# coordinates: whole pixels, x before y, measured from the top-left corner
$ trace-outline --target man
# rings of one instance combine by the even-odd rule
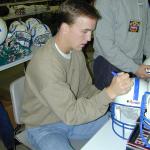
[[[69,141],[71,139],[90,139],[100,127],[104,124],[108,117],[109,116],[100,117],[104,115],[110,102],[118,95],[123,94],[129,91],[133,84],[129,77],[129,75],[125,73],[118,74],[113,80],[110,86],[101,91],[95,88],[92,84],[91,78],[87,69],[86,64],[82,50],[86,43],[91,40],[91,34],[95,27],[99,15],[93,6],[84,1],[68,0],[63,3],[60,7],[59,13],[60,17],[60,23],[58,27],[58,31],[56,35],[48,41],[46,45],[36,52],[28,66],[26,71],[25,90],[25,95],[23,105],[24,112],[22,114],[22,121],[25,123],[27,135],[27,139],[34,149],[39,150],[71,150],[73,149]]]
[[[136,76],[145,79],[150,77],[146,72],[146,68],[150,68],[150,66],[142,64],[144,54],[148,58],[150,55],[150,47],[149,43],[150,39],[150,9],[147,0],[97,0],[95,5],[99,12],[101,12],[102,18],[98,23],[94,35],[94,50],[95,48],[94,57],[94,63],[93,67],[94,77],[94,82],[97,88],[102,89],[110,84],[113,77],[111,73],[113,71],[119,72],[122,71],[131,73],[131,76]]]

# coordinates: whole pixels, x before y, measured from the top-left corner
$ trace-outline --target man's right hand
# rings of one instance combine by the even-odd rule
[[[138,69],[135,73],[135,75],[139,77],[140,78],[145,79],[150,78],[150,74],[146,73],[146,69],[150,69],[150,65],[147,65],[141,64]]]
[[[129,74],[127,73],[125,73],[121,72],[123,73],[118,73],[117,76],[116,76],[113,78],[111,83],[110,86],[106,88],[106,91],[110,98],[113,99],[120,95],[128,93],[131,89],[133,85],[133,82],[131,78],[129,78]]]

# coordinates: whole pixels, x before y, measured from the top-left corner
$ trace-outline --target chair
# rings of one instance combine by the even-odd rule
[[[23,77],[25,76],[21,77],[18,79],[14,81],[10,84],[10,93],[12,102],[13,110],[15,121],[17,125],[16,129],[15,130],[15,139],[17,140],[21,143],[25,145],[26,147],[31,148],[30,144],[26,141],[25,135],[24,131],[21,132],[19,131],[22,124],[20,121],[21,107],[21,103],[23,99],[24,85],[24,81],[25,77]],[[16,144],[15,147],[14,149],[16,149]]]
[[[25,137],[25,133],[26,132],[22,131],[18,133],[18,126],[19,128],[21,124],[22,126],[22,123],[20,121],[21,108],[21,104],[23,99],[24,87],[24,81],[25,77],[23,76],[16,80],[11,83],[10,88],[10,92],[12,103],[14,116],[17,126],[16,131],[17,129],[17,132],[15,132],[15,137],[18,141],[26,146],[26,147],[31,149],[31,147],[29,143],[27,141]],[[83,145],[88,141],[86,140],[71,140],[71,142],[72,146],[76,149],[74,150],[80,150]],[[16,150],[16,145],[15,148]]]

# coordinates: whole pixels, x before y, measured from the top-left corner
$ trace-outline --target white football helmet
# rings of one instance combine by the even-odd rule
[[[14,46],[15,48],[15,44],[20,44],[18,45],[22,46],[27,49],[30,49],[31,43],[31,34],[28,33],[27,28],[25,23],[21,21],[22,22],[18,21],[14,21],[10,26],[8,35],[6,39],[6,44],[9,48],[11,42],[11,47],[13,47]]]
[[[25,23],[26,23],[27,28],[30,33],[32,29],[32,28],[37,25],[42,23],[41,22],[39,19],[35,18],[30,18],[28,19],[27,19]]]
[[[146,92],[143,97],[141,105],[140,121],[140,133],[141,141],[142,141],[144,146],[149,149],[150,149],[150,92]]]
[[[31,31],[33,45],[37,46],[41,46],[45,44],[49,38],[50,36],[51,38],[51,34],[52,35],[49,27],[45,24],[39,24],[35,26],[34,26]]]
[[[5,41],[7,34],[7,26],[4,20],[0,18],[0,45]]]
[[[13,21],[10,25],[9,29],[9,33],[13,34],[15,31],[26,31],[27,29],[27,28],[24,22],[22,21]]]
[[[142,97],[147,90],[147,86],[148,86],[146,81],[142,79],[136,78],[132,78],[134,84],[130,91],[128,93],[117,97],[113,103],[111,105],[112,126],[115,133],[120,137],[124,139],[128,139],[131,132],[134,128],[137,120],[140,115],[140,109]]]

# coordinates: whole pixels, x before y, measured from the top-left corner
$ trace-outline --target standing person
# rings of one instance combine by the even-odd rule
[[[131,76],[136,76],[141,78],[145,78],[145,79],[150,77],[146,72],[146,68],[150,68],[149,66],[142,64],[143,59],[143,55],[150,56],[150,43],[149,45],[150,37],[150,9],[147,0],[97,0],[95,5],[98,10],[101,14],[102,18],[98,23],[94,35],[94,63],[93,68],[94,78],[94,82],[97,88],[102,89],[110,84],[113,77],[111,73],[113,71],[119,72],[122,71],[127,72],[131,74]]]
[[[95,133],[105,122],[108,118],[108,116],[104,116],[110,102],[112,102],[115,97],[121,94],[128,92],[131,88],[133,84],[127,73],[118,74],[112,81],[111,85],[101,91],[95,88],[92,84],[91,78],[88,71],[82,49],[89,40],[90,42],[92,32],[95,28],[97,20],[100,16],[94,7],[86,2],[74,0],[66,0],[60,7],[59,14],[59,22],[58,31],[54,37],[50,38],[46,45],[36,52],[29,64],[26,71],[25,88],[25,92],[23,104],[23,110],[21,120],[25,124],[27,140],[35,150],[71,150],[73,149],[70,143],[70,139],[90,139]]]

